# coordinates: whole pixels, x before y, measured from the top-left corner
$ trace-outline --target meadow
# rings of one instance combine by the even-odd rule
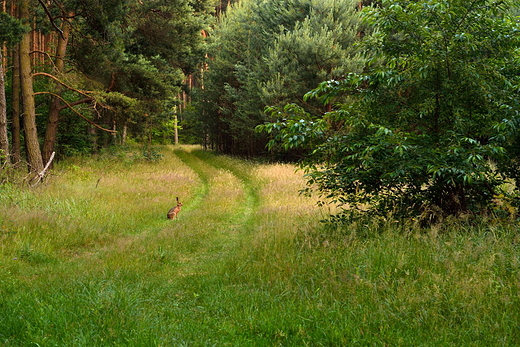
[[[0,346],[520,346],[520,235],[517,221],[484,221],[477,223],[450,221],[423,229],[412,221],[365,220],[335,227],[319,222],[331,213],[331,206],[316,207],[316,198],[298,195],[305,182],[293,165],[261,163],[217,155],[194,146],[162,147],[160,159],[147,161],[135,150],[117,151],[93,157],[76,157],[59,162],[43,184],[30,188],[7,182],[0,187]],[[177,220],[168,220],[165,215],[177,196],[184,205]]]

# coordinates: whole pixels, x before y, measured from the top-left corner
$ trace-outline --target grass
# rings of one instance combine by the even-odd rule
[[[51,179],[41,186],[30,189],[7,185],[0,187],[0,315],[0,346],[407,346],[520,346],[520,240],[517,223],[490,222],[473,225],[455,222],[422,230],[410,222],[365,221],[334,228],[318,224],[330,211],[315,206],[314,199],[297,195],[304,182],[291,165],[257,163],[221,156],[188,146],[162,148],[163,159],[150,163],[128,153],[94,158],[74,158],[58,164]],[[166,213],[178,196],[184,205],[178,220],[166,220]]]

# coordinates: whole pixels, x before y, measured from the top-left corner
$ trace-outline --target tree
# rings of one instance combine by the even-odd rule
[[[359,25],[356,0],[270,0],[266,1],[242,1],[228,9],[214,30],[210,32],[210,47],[208,51],[208,71],[204,73],[204,89],[200,91],[198,106],[200,118],[214,147],[222,152],[245,155],[254,155],[265,151],[266,136],[254,132],[255,126],[268,120],[263,110],[266,105],[277,103],[298,102],[304,107],[324,108],[316,102],[307,103],[300,98],[303,93],[325,79],[336,78],[362,67],[355,43],[358,39]]]
[[[178,104],[177,95],[185,89],[184,82],[187,76],[197,70],[203,57],[203,48],[204,42],[201,32],[206,27],[211,9],[212,0],[197,1],[193,0],[172,1],[126,2],[125,15],[112,23],[100,20],[87,20],[89,37],[76,37],[72,50],[72,56],[79,70],[89,75],[89,77],[105,86],[105,91],[113,96],[117,93],[121,96],[131,98],[135,101],[130,108],[128,103],[124,102],[113,108],[99,113],[104,123],[119,129],[127,129],[136,138],[170,121],[169,111],[172,105]],[[108,45],[115,49],[107,49]]]
[[[376,32],[365,40],[365,47],[373,54],[363,73],[347,75],[344,79],[327,81],[306,95],[308,99],[316,98],[333,108],[329,113],[313,115],[294,105],[270,110],[279,117],[286,117],[284,121],[270,124],[260,128],[274,134],[287,148],[305,146],[310,153],[301,164],[308,172],[309,183],[317,185],[320,193],[337,202],[369,212],[383,214],[391,212],[428,218],[486,211],[502,192],[502,185],[507,177],[504,171],[496,168],[497,163],[510,162],[503,140],[502,120],[518,119],[518,76],[511,71],[518,71],[520,42],[518,23],[510,15],[511,2],[483,0],[430,0],[404,1],[390,0],[382,2],[382,6],[365,9],[365,20],[376,28]]]
[[[30,173],[35,174],[43,171],[43,162],[38,137],[36,121],[36,108],[34,98],[34,92],[33,88],[31,60],[30,56],[31,52],[30,39],[31,41],[30,33],[26,32],[22,37],[19,47],[19,52],[21,88],[21,92],[23,116],[25,146]],[[20,0],[19,8],[21,20],[27,24],[30,20],[29,0]]]
[[[47,122],[43,144],[42,154],[44,162],[48,162],[55,151],[55,145],[58,129],[59,114],[64,107],[62,100],[62,95],[63,87],[59,80],[55,80],[55,89],[49,105],[49,114],[47,118]],[[73,12],[64,15],[57,39],[58,40],[54,57],[54,65],[53,72],[55,76],[62,76],[65,71],[65,59],[67,47],[71,31],[71,23],[69,22],[74,16]]]
[[[33,172],[39,172],[55,150],[62,151],[79,143],[84,145],[94,129],[112,132],[119,131],[119,140],[123,141],[127,128],[137,138],[154,123],[168,122],[165,110],[175,103],[186,76],[196,70],[202,58],[203,39],[200,33],[208,21],[208,14],[212,9],[212,0],[152,1],[105,0],[61,0],[48,2],[20,2],[21,15],[26,23],[30,23],[33,31],[24,38],[13,56],[13,120],[11,129],[16,161],[20,161],[20,130],[17,111],[18,103],[17,82],[21,81],[22,92],[25,148],[28,162]],[[36,118],[36,114],[45,114],[44,107],[48,107],[48,116],[45,123],[42,116]],[[71,123],[70,118],[79,117],[85,119],[84,123]],[[46,125],[44,138],[38,138],[38,130]],[[117,136],[105,136],[102,140],[105,145]],[[20,79],[16,78],[17,74],[16,65],[20,61]]]
[[[2,61],[3,61],[2,53],[0,50],[0,165],[2,165],[6,162],[9,162],[9,155],[10,157],[7,123],[7,104],[5,90],[5,74]],[[0,13],[0,42],[7,42],[10,46],[21,40],[21,35],[24,29],[20,22],[6,13]]]

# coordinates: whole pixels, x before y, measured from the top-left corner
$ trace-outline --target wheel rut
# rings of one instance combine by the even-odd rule
[[[193,170],[200,180],[200,184],[195,190],[192,198],[184,209],[185,210],[195,210],[201,206],[204,202],[208,195],[210,190],[210,180],[211,168],[208,164],[203,161],[198,159],[194,155],[187,151],[182,149],[176,149],[172,151],[182,162],[192,170]]]
[[[196,240],[197,246],[192,248],[186,255],[184,266],[184,272],[193,274],[206,272],[209,264],[215,264],[226,259],[229,254],[234,250],[253,228],[255,221],[255,216],[260,204],[258,185],[254,180],[252,174],[254,165],[243,161],[197,149],[181,149],[171,150],[183,163],[196,173],[200,182],[198,187],[194,187],[192,195],[188,201],[183,201],[184,205],[180,219],[173,222],[172,228],[178,233],[182,233],[186,237]]]
[[[250,171],[241,166],[241,163],[229,157],[223,156],[217,156],[210,152],[206,152],[202,150],[197,150],[192,153],[195,157],[204,162],[221,171],[228,172],[236,178],[241,184],[244,195],[244,202],[236,213],[235,220],[245,229],[247,229],[253,221],[254,214],[258,208],[260,203],[258,188],[255,184],[251,176]]]

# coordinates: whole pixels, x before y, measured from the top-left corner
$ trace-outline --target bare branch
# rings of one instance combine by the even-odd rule
[[[62,30],[57,26],[55,22],[55,18],[53,18],[46,5],[43,0],[38,0],[40,4],[43,8],[53,27],[59,32],[60,36],[64,39],[64,34]]]
[[[37,72],[33,74],[34,78],[36,76],[45,76],[50,78],[56,81],[64,86],[69,89],[82,93],[88,94],[90,92],[86,91],[82,91],[74,88],[67,85],[55,76],[51,74],[43,72]]]
[[[33,50],[29,53],[32,55],[33,54],[37,54],[35,53],[46,55],[49,59],[54,58],[54,56],[53,56],[47,52],[39,50]]]
[[[44,178],[45,174],[53,160],[55,155],[55,152],[52,152],[52,153],[49,160],[42,171],[37,174],[37,181],[33,184],[33,188],[35,186]]]
[[[92,125],[101,130],[112,133],[117,133],[117,131],[109,129],[104,128],[86,117],[74,109],[72,104],[70,104],[60,96],[57,94],[50,92],[39,92],[34,94],[35,95],[48,94],[58,98],[64,103],[66,104],[68,108],[72,110],[72,111]],[[81,99],[86,101],[80,103],[76,102],[75,105],[79,104],[88,102],[84,99]]]
[[[37,72],[39,73],[34,73],[33,76],[45,76],[50,78],[54,80],[60,84],[68,89],[76,92],[83,95],[88,98],[90,98],[92,97],[88,94],[93,92],[83,91],[79,90],[68,85],[63,82],[55,76],[54,75],[42,72]]]

